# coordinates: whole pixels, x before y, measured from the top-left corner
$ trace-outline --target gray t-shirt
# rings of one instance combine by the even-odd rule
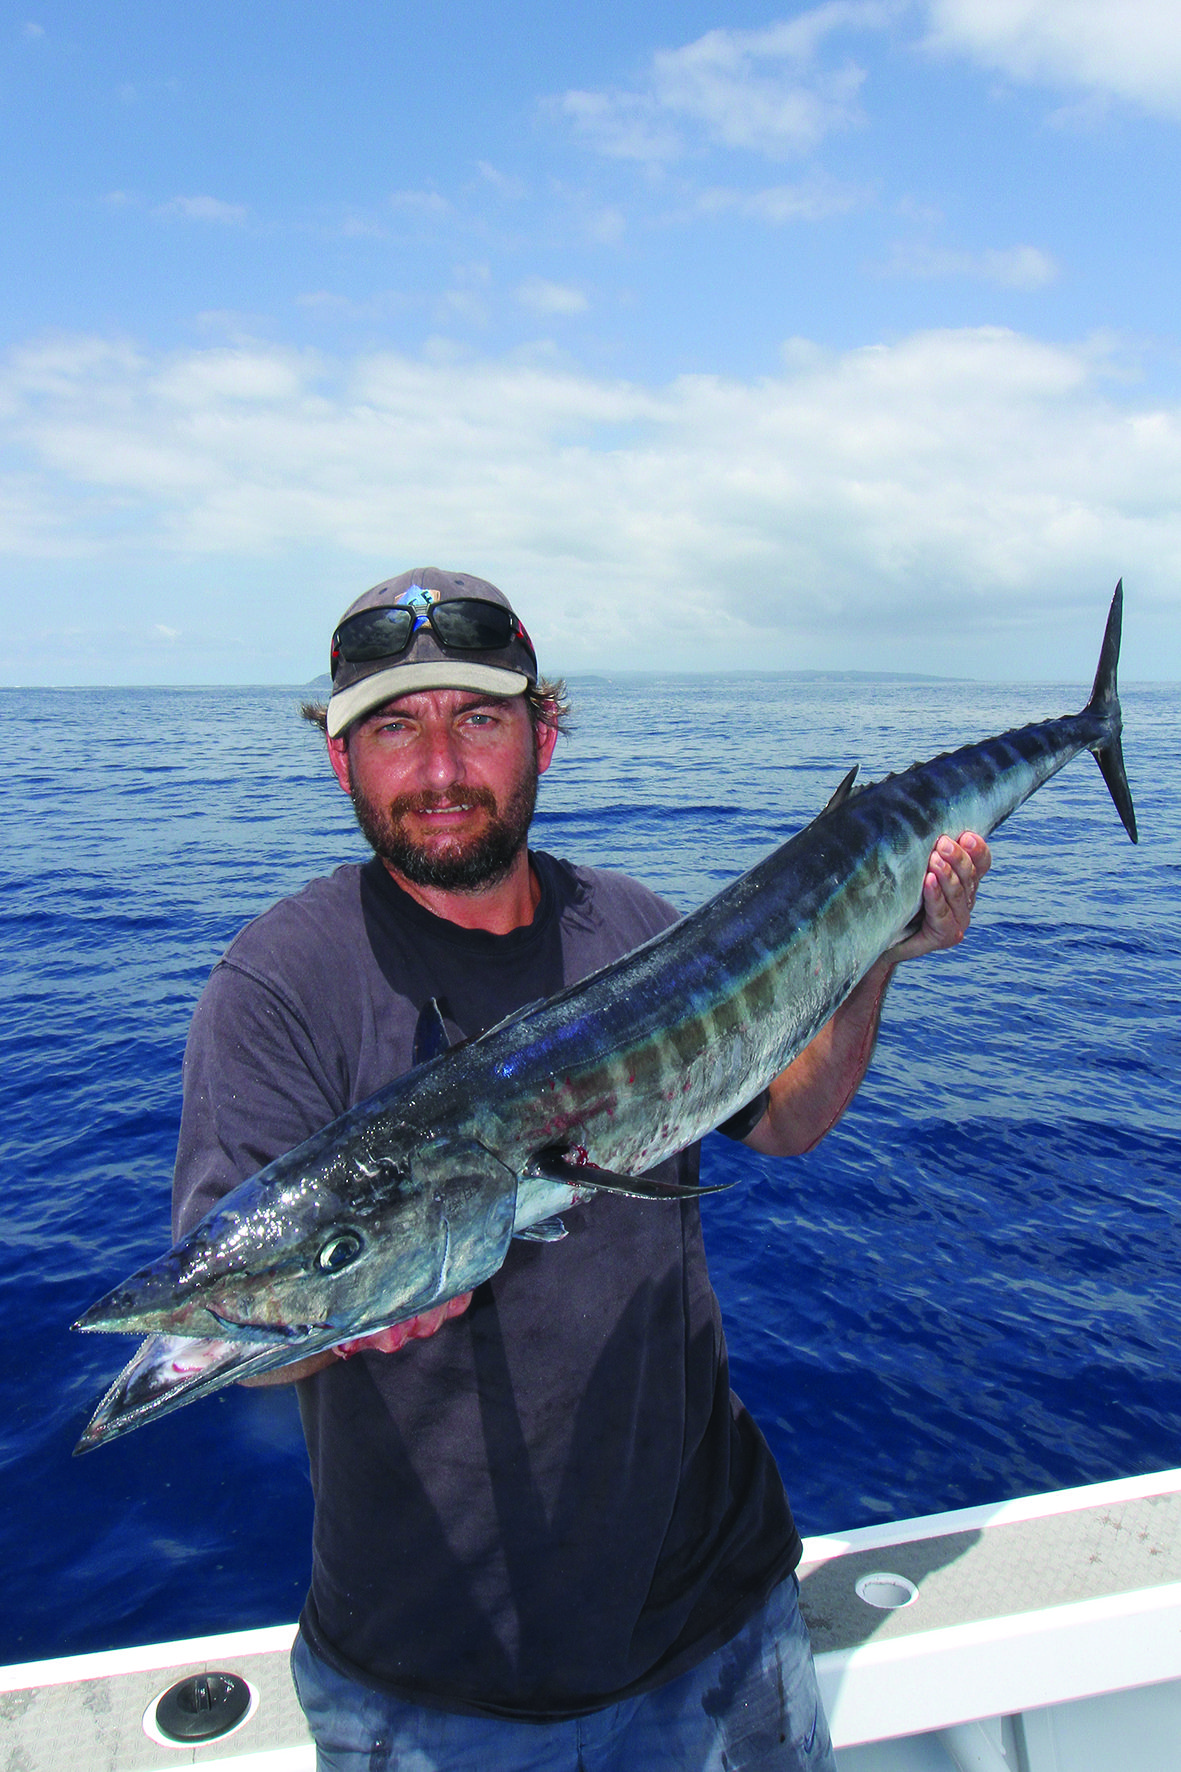
[[[707,1273],[697,1204],[599,1195],[563,1215],[569,1236],[554,1244],[515,1241],[499,1274],[478,1289],[468,1313],[393,1355],[359,1354],[298,1385],[316,1504],[312,1584],[300,1626],[318,1652],[352,1678],[440,1708],[539,1719],[592,1711],[681,1673],[734,1633],[797,1562],[800,1546],[776,1467],[758,1429],[731,1392],[719,1311]],[[341,868],[248,925],[215,968],[195,1015],[185,1060],[185,1098],[175,1186],[176,1229],[186,1228],[237,1182],[409,1068],[419,1009],[434,995],[454,1036],[469,1037],[618,957],[675,920],[673,908],[630,879],[532,855],[542,897],[532,924],[502,937],[439,920],[398,889],[379,862]],[[668,1166],[687,1180],[696,1176],[695,1148]]]

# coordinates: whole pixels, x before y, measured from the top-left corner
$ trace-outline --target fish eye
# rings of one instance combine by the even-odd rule
[[[344,1231],[329,1239],[320,1250],[316,1258],[317,1266],[324,1272],[336,1272],[353,1263],[362,1252],[364,1246],[362,1238],[354,1231]]]

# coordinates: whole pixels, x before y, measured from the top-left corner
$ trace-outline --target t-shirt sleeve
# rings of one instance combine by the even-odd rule
[[[345,1069],[325,1046],[323,1031],[315,1042],[297,1004],[285,1001],[276,988],[229,959],[216,966],[197,1006],[185,1051],[182,1117],[173,1186],[173,1232],[179,1237],[228,1191],[335,1118],[347,1106]]]

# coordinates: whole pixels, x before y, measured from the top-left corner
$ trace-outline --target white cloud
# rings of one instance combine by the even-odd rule
[[[1135,103],[1148,111],[1173,116],[1181,115],[1181,13],[1176,0],[928,0],[932,46],[969,55],[984,65],[1021,81],[1050,83]]]
[[[214,407],[224,411],[228,402],[257,406],[264,404],[287,404],[298,397],[316,363],[315,357],[302,358],[295,353],[244,344],[234,348],[216,347],[181,355],[162,366],[153,383],[158,398],[185,413],[207,412]]]
[[[477,171],[481,180],[490,185],[503,198],[510,201],[519,201],[527,195],[526,183],[518,176],[505,174],[489,162],[481,160],[477,162]]]
[[[681,133],[660,115],[656,101],[652,96],[617,92],[603,93],[571,90],[554,103],[554,108],[569,121],[578,135],[595,150],[610,157],[652,162],[675,159],[684,151]]]
[[[451,212],[451,203],[435,190],[400,190],[390,194],[388,201],[390,207],[399,212],[407,212],[424,216],[441,216]]]
[[[43,39],[45,35],[44,27],[32,20],[24,24],[22,33],[25,38],[31,40]]]
[[[825,136],[860,120],[857,99],[865,73],[852,62],[825,68],[818,61],[829,37],[841,31],[883,28],[900,10],[888,0],[830,0],[795,17],[760,29],[715,29],[681,48],[656,51],[640,90],[569,91],[554,105],[588,144],[606,155],[655,163],[676,160],[698,141],[750,151],[777,159],[813,150]]]
[[[607,205],[594,210],[585,220],[584,229],[587,236],[593,243],[609,247],[619,246],[625,235],[627,225],[625,215],[618,207]]]
[[[695,202],[697,212],[706,216],[730,213],[776,225],[798,220],[813,220],[848,211],[867,201],[866,193],[816,177],[796,184],[783,184],[759,190],[749,191],[723,187],[712,187],[699,192]]]
[[[316,290],[301,293],[296,298],[296,305],[307,311],[324,313],[348,322],[371,323],[379,321],[388,321],[390,317],[412,305],[412,299],[402,292],[393,290],[380,291],[360,301],[330,290]]]
[[[490,325],[491,315],[487,301],[474,290],[460,288],[444,291],[435,305],[439,324],[456,321],[483,329]]]
[[[290,588],[305,559],[338,587],[422,557],[462,562],[518,589],[523,615],[554,665],[845,666],[1014,674],[1013,633],[1022,631],[1021,671],[1057,675],[1090,667],[1091,631],[1070,651],[1077,609],[1098,606],[1122,571],[1147,633],[1152,610],[1158,627],[1138,674],[1181,673],[1181,406],[1135,399],[1097,346],[1054,347],[996,328],[918,334],[893,344],[836,354],[796,341],[779,373],[748,381],[700,374],[651,388],[540,363],[374,354],[343,362],[259,345],[161,355],[85,338],[25,347],[0,366],[0,447],[11,471],[0,483],[0,550],[8,553],[16,597],[36,562],[61,561],[62,605],[80,560],[216,560],[219,581],[247,580],[269,558],[286,628],[298,621]],[[307,612],[307,655],[317,656],[327,615],[318,603]],[[243,623],[268,615],[256,598],[242,608]],[[1044,656],[1028,623],[1035,608],[1044,627]]]
[[[915,244],[895,246],[886,269],[891,274],[919,278],[962,277],[989,282],[1012,289],[1032,291],[1045,287],[1057,278],[1058,268],[1052,256],[1033,246],[1023,245],[1002,249],[987,249],[977,252],[959,251]]]
[[[831,4],[762,30],[714,30],[680,50],[658,52],[654,58],[655,94],[661,108],[700,122],[713,141],[778,157],[811,149],[829,132],[857,120],[856,100],[864,77],[862,70],[850,63],[832,71],[815,68],[818,46],[830,30],[853,22],[864,25],[871,9]]]
[[[492,283],[491,267],[485,261],[472,261],[453,267],[453,286],[442,293],[433,305],[441,325],[457,319],[466,324],[483,329],[491,323],[491,312],[487,295]]]
[[[155,214],[164,217],[179,217],[185,219],[240,227],[247,221],[248,211],[245,205],[226,202],[208,195],[178,196],[157,208]]]
[[[586,295],[578,288],[535,277],[526,280],[517,289],[517,297],[522,305],[539,314],[548,315],[572,315],[585,312],[589,305]]]

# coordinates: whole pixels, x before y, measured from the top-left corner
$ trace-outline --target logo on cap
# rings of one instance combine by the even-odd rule
[[[442,594],[439,590],[416,585],[410,587],[395,599],[394,606],[410,608],[417,616],[424,616],[440,599]]]

